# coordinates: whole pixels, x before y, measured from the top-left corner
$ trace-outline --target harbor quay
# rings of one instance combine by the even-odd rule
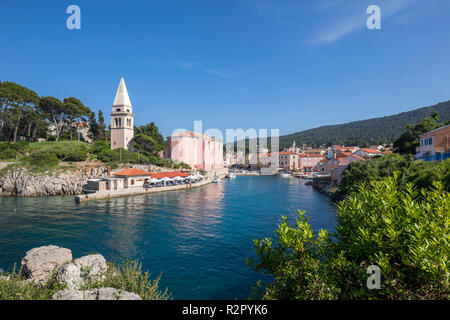
[[[210,183],[212,183],[212,179],[206,178],[205,180],[190,184],[185,184],[165,186],[154,188],[136,187],[119,190],[106,190],[93,193],[89,193],[75,196],[75,201],[78,203],[93,200],[103,200],[111,198],[125,197],[127,196],[148,194],[188,189],[201,187]]]
[[[179,171],[173,171],[153,173],[141,169],[133,168],[124,169],[111,174],[109,167],[107,177],[103,177],[95,179],[90,179],[83,188],[84,194],[75,196],[75,201],[78,203],[91,200],[100,200],[104,199],[129,196],[187,189],[200,187],[212,182],[219,180],[227,175],[228,171],[224,169],[205,171],[205,175],[194,173],[190,174]]]

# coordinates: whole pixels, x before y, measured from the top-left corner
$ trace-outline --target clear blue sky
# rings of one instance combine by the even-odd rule
[[[138,126],[154,120],[165,136],[177,128],[193,129],[193,120],[203,120],[205,128],[279,128],[282,135],[314,127],[399,113],[450,99],[450,0],[352,0],[278,1],[274,0],[172,1],[61,1],[16,1],[0,2],[0,80],[16,82],[31,88],[42,96],[52,95],[60,98],[76,96],[95,111],[102,109],[108,120],[115,92],[122,74],[125,78]],[[366,9],[369,4],[379,4],[382,15],[382,30],[366,29]],[[81,7],[82,30],[66,29],[66,8],[73,3]]]

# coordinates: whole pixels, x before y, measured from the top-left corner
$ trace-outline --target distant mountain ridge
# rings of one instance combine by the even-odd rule
[[[410,111],[401,113],[394,115],[351,122],[343,124],[323,126],[291,134],[280,136],[280,148],[287,147],[295,140],[298,145],[306,144],[312,146],[316,146],[324,144],[330,145],[335,144],[353,145],[376,144],[388,143],[392,142],[400,136],[404,131],[407,124],[420,122],[424,118],[430,116],[432,111],[437,111],[439,114],[439,122],[444,122],[450,120],[450,100],[432,106],[424,107]]]

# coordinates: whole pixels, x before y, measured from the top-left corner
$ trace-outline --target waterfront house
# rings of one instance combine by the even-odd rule
[[[419,136],[420,142],[420,146],[416,148],[417,154],[413,157],[416,159],[421,159],[427,161],[435,161],[444,160],[450,157],[450,143],[449,139],[450,133],[450,125],[447,125],[423,134]]]
[[[282,169],[290,171],[294,171],[298,170],[298,159],[299,155],[293,152],[286,152],[282,151],[284,152],[279,152],[279,165]]]
[[[125,181],[123,181],[124,188],[141,187],[141,189],[144,185],[144,184],[148,183],[151,178],[151,173],[147,171],[139,169],[133,168],[129,169],[125,169],[120,171],[113,174],[116,177],[121,178]]]
[[[315,165],[314,169],[318,172],[320,178],[321,177],[331,177],[331,170],[339,165],[339,161],[336,159],[331,159],[329,160],[325,160],[321,161]]]
[[[86,193],[92,193],[102,191],[115,190],[115,191],[124,189],[124,179],[120,178],[110,177],[102,177],[104,178],[92,179],[88,180],[88,181],[87,185],[83,188]]]
[[[324,159],[324,155],[320,154],[299,154],[298,159],[298,169],[302,171],[308,170],[312,170],[317,163]]]
[[[188,164],[192,168],[206,170],[215,170],[224,168],[223,149],[223,142],[214,138],[201,134],[188,131],[176,133],[168,137],[166,150],[165,148],[163,157]]]

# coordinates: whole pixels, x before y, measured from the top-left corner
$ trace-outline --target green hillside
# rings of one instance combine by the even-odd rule
[[[450,101],[394,115],[336,125],[323,126],[283,136],[280,137],[280,147],[286,147],[290,145],[294,139],[299,145],[305,144],[315,146],[325,144],[330,145],[334,144],[355,145],[365,145],[387,143],[393,142],[396,139],[403,133],[407,124],[420,122],[424,118],[430,116],[432,111],[438,111],[440,122],[450,120]]]

